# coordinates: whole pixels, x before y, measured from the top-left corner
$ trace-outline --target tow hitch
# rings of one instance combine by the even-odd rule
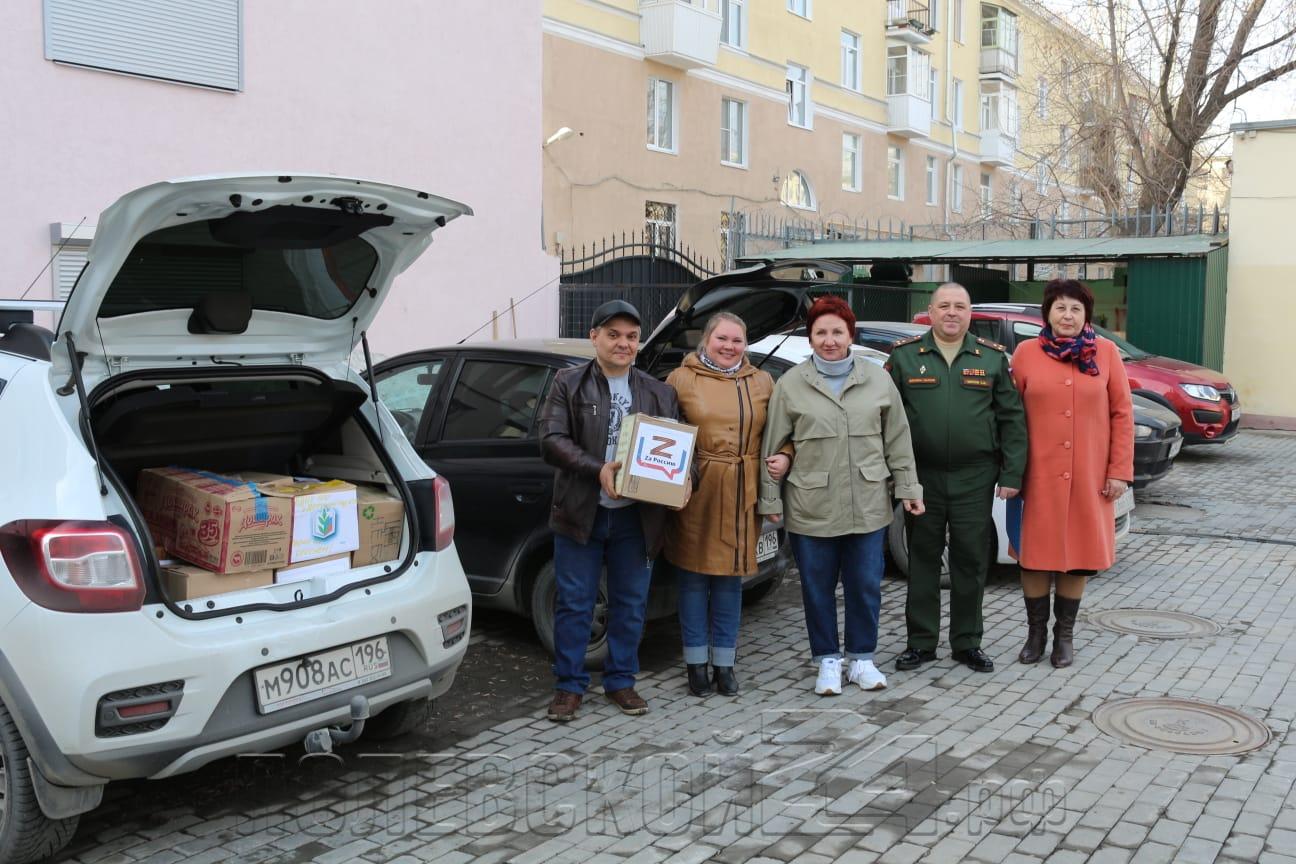
[[[327,754],[332,752],[334,744],[347,744],[355,741],[360,735],[369,716],[369,708],[367,698],[363,695],[355,695],[350,702],[350,726],[344,729],[338,726],[316,729],[306,735],[303,742],[304,749],[309,754]]]

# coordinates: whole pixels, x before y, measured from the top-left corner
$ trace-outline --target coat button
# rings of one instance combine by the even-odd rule
[[[1071,449],[1072,445],[1070,441],[1066,441],[1063,445],[1065,449]]]
[[[1067,386],[1071,386],[1072,382],[1072,379],[1068,378],[1064,380],[1064,384]]]
[[[1069,408],[1064,412],[1064,416],[1068,417],[1068,418],[1072,416],[1072,412]]]
[[[1070,480],[1072,475],[1068,472],[1064,472],[1062,475],[1062,479],[1066,480]]]

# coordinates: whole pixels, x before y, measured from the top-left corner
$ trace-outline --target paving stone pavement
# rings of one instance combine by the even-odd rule
[[[1198,614],[1222,625],[1218,636],[1164,641],[1110,632],[1083,621],[1077,628],[1077,664],[1067,671],[1015,663],[1025,627],[1019,590],[1014,579],[1000,577],[986,590],[984,646],[998,668],[981,675],[944,659],[914,673],[895,673],[891,661],[903,648],[903,581],[885,583],[879,660],[890,681],[884,691],[816,698],[796,584],[782,585],[775,600],[746,611],[739,666],[744,689],[737,699],[690,697],[677,666],[643,675],[639,688],[652,707],[646,717],[625,717],[593,692],[575,723],[560,726],[543,720],[544,701],[435,752],[366,752],[363,746],[286,771],[273,759],[238,766],[255,777],[255,794],[213,795],[209,807],[115,814],[114,827],[78,838],[62,860],[82,862],[470,862],[888,862],[1026,862],[1296,862],[1296,743],[1288,738],[1296,713],[1295,655],[1288,649],[1296,607],[1296,434],[1246,431],[1226,446],[1186,450],[1170,475],[1140,494],[1133,533],[1121,544],[1117,566],[1091,581],[1083,609],[1150,608]],[[1091,721],[1091,713],[1106,701],[1131,696],[1179,696],[1236,708],[1267,725],[1273,737],[1265,747],[1242,756],[1190,756],[1144,749],[1105,735]]]

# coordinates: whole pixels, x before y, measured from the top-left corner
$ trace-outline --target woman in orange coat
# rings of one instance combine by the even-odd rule
[[[1013,354],[1012,374],[1025,406],[1028,436],[1028,459],[1022,498],[1021,539],[1017,549],[1029,631],[1026,643],[1019,655],[1020,663],[1035,663],[1041,659],[1047,640],[1050,582],[1055,580],[1053,665],[1059,668],[1071,665],[1074,656],[1072,634],[1087,577],[1111,566],[1114,561],[1114,506],[1133,479],[1133,416],[1128,380],[1115,344],[1096,336],[1091,324],[1094,300],[1090,288],[1077,280],[1055,279],[1047,284],[1042,305],[1045,326],[1038,339],[1022,343]]]

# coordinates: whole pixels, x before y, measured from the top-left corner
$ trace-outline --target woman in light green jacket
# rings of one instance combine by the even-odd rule
[[[783,484],[772,481],[764,468],[758,512],[783,519],[800,573],[806,622],[813,660],[819,665],[815,693],[838,696],[842,691],[842,653],[837,626],[836,585],[842,582],[845,602],[845,639],[848,680],[866,690],[882,689],[887,682],[872,660],[877,641],[885,532],[893,517],[891,484],[907,511],[920,516],[923,506],[906,414],[894,384],[884,369],[851,354],[856,319],[842,299],[829,295],[816,300],[807,316],[813,356],[781,376],[769,403],[763,442],[764,456],[788,459],[777,454],[790,440],[796,451]]]

